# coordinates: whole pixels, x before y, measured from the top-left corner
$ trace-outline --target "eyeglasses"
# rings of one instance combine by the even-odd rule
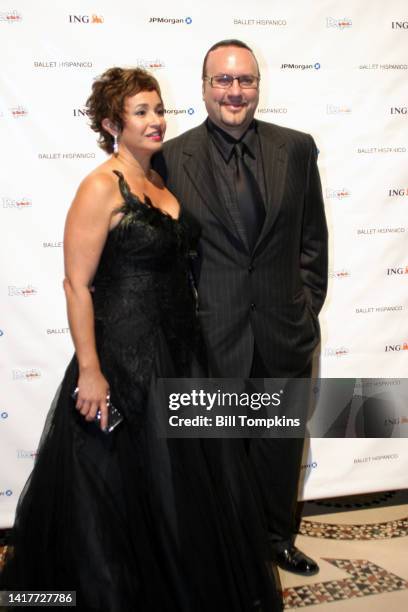
[[[206,76],[202,79],[210,82],[211,88],[229,89],[232,85],[235,79],[238,81],[239,85],[242,89],[257,89],[260,80],[260,76],[248,75],[244,75],[234,76],[226,74],[221,74],[210,77]]]

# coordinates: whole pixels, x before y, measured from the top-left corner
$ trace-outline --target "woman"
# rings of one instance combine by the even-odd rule
[[[190,612],[267,610],[281,607],[262,550],[262,527],[247,475],[246,457],[237,446],[222,441],[172,440],[157,436],[165,414],[154,392],[156,377],[188,377],[200,356],[194,298],[190,280],[189,259],[200,232],[150,166],[151,156],[160,149],[165,131],[164,109],[158,82],[144,70],[111,68],[95,82],[87,106],[92,128],[99,133],[99,144],[111,156],[82,181],[67,217],[64,242],[67,308],[75,352],[49,414],[41,441],[36,464],[18,504],[13,540],[14,545],[1,578],[2,589],[76,590],[79,609],[108,612]],[[111,433],[106,433],[113,404],[123,419]]]

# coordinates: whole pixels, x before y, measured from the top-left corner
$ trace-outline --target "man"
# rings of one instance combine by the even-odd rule
[[[212,45],[204,60],[202,92],[209,118],[203,124],[166,143],[155,164],[170,189],[199,222],[202,230],[198,279],[199,315],[207,346],[211,375],[215,377],[309,377],[313,352],[319,341],[318,315],[325,298],[327,283],[327,231],[314,141],[310,135],[253,119],[259,99],[259,66],[252,51],[243,41],[227,40]],[[292,439],[252,440],[248,451],[257,472],[270,529],[270,540],[278,565],[287,570],[304,575],[318,573],[318,565],[294,546],[295,514],[303,440]]]

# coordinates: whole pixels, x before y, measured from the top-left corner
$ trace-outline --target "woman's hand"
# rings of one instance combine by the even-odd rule
[[[91,421],[95,419],[98,409],[101,412],[100,427],[103,430],[107,428],[108,422],[108,404],[107,399],[109,395],[109,385],[99,368],[86,371],[80,372],[78,383],[78,392],[76,400],[76,409],[84,416],[86,421]]]

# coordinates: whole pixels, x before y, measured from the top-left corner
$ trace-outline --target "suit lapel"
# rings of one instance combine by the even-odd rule
[[[183,154],[184,159],[183,163],[185,171],[203,202],[226,228],[236,236],[238,235],[247,251],[246,238],[242,236],[227,208],[223,204],[218,196],[218,192],[212,170],[212,161],[208,143],[208,134],[204,123],[196,129],[192,131],[189,138],[184,147]]]
[[[258,122],[258,131],[260,142],[263,162],[267,196],[265,221],[260,235],[254,249],[254,253],[271,229],[276,220],[280,210],[282,202],[287,170],[287,165],[288,157],[284,142],[280,138],[276,136],[272,125],[262,122]]]

